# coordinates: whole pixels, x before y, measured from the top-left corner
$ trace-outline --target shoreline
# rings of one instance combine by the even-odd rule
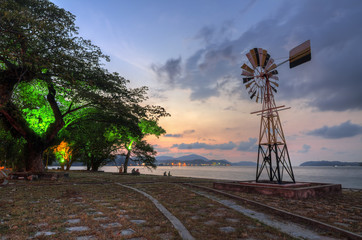
[[[224,166],[220,167],[219,166],[185,167],[159,167],[155,170],[150,171],[146,168],[141,166],[129,166],[130,171],[134,168],[138,168],[141,174],[146,174],[162,176],[165,171],[171,171],[171,175],[181,177],[186,177],[203,178],[223,180],[234,181],[247,181],[255,179],[255,167]],[[338,184],[342,184],[342,188],[362,189],[362,168],[340,167],[341,168],[327,167],[298,167],[294,169],[296,180],[298,182],[314,182]],[[106,172],[119,172],[115,166],[105,166],[100,169]],[[75,169],[81,169],[84,167],[75,167]]]

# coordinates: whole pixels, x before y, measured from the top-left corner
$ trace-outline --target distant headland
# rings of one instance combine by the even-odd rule
[[[155,162],[157,166],[256,166],[256,163],[250,161],[230,162],[226,159],[216,160],[211,160],[203,156],[194,154],[189,154],[191,155],[187,155],[175,158],[170,156],[160,156],[156,157],[156,162]],[[118,155],[114,161],[107,164],[107,166],[118,166],[124,163],[124,156]],[[138,165],[138,163],[130,160],[129,165]]]
[[[256,163],[247,161],[242,161],[234,163],[235,162],[229,162],[229,161],[225,159],[217,160],[210,160],[207,158],[199,155],[194,154],[183,156],[176,158],[168,156],[162,156],[156,157],[158,167],[159,166],[178,166],[176,165],[185,166],[256,166]]]
[[[362,166],[362,162],[350,162],[332,161],[328,161],[322,160],[324,161],[308,161],[301,164],[299,165],[302,166]]]

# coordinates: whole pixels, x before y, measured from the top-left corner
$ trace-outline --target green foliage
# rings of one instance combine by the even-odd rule
[[[46,0],[0,0],[0,120],[11,126],[11,130],[24,140],[26,145],[25,163],[27,170],[42,171],[41,161],[43,152],[50,147],[58,144],[67,135],[69,142],[74,142],[74,146],[85,146],[88,152],[78,155],[94,159],[104,159],[113,151],[114,147],[141,141],[145,134],[161,134],[150,125],[142,122],[138,125],[139,118],[145,121],[157,121],[161,117],[169,115],[161,106],[140,106],[146,98],[147,86],[133,89],[127,88],[128,81],[116,73],[110,73],[102,63],[110,60],[97,46],[79,36],[77,28],[74,23],[75,16]],[[97,124],[87,126],[94,131],[79,131],[90,122]],[[70,133],[74,131],[78,131],[79,136]],[[115,129],[114,133],[106,133]]]
[[[28,124],[31,129],[39,135],[43,136],[51,123],[53,123],[55,120],[51,107],[46,99],[46,95],[48,91],[45,83],[37,79],[27,83],[23,82],[19,84],[14,92],[14,100],[22,111],[22,115]]]
[[[112,137],[112,133],[108,130],[110,125],[111,119],[108,119],[98,111],[99,116],[97,114],[93,116],[92,121],[84,119],[78,120],[78,124],[72,124],[61,134],[67,142],[68,140],[72,153],[72,160],[82,162],[91,170],[96,171],[100,167],[111,161],[115,157],[118,146],[118,137]],[[96,116],[100,117],[104,117],[106,118],[96,118]]]
[[[166,132],[163,128],[158,125],[157,121],[153,120],[141,119],[140,123],[138,124],[143,134],[148,135],[154,135],[158,137],[161,135],[166,133]]]
[[[119,136],[119,141],[125,148],[127,153],[123,153],[126,157],[123,166],[124,172],[127,173],[127,167],[130,157],[133,161],[137,161],[144,164],[146,166],[156,167],[154,164],[156,152],[151,145],[148,144],[143,138],[148,135],[154,135],[158,137],[162,134],[167,133],[164,129],[158,125],[157,120],[141,119],[138,124],[139,133],[135,133],[124,127],[121,129],[116,129],[117,135],[113,131],[111,136]],[[135,147],[132,146],[135,144]]]

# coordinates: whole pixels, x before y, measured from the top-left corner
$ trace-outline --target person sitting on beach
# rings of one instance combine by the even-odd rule
[[[171,176],[170,171],[168,172],[168,176]]]
[[[167,176],[167,172],[165,171],[163,175],[166,176]]]
[[[131,173],[133,174],[131,175],[140,175],[139,169],[135,170],[137,169],[133,168]]]

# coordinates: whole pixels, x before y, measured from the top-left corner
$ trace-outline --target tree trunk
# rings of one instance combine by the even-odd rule
[[[72,166],[73,162],[73,157],[69,156],[68,159],[66,166],[66,171],[69,171],[71,166]]]
[[[26,147],[27,149],[25,159],[25,163],[26,171],[34,172],[35,173],[39,173],[44,172],[44,168],[43,161],[42,156],[43,158],[43,152],[44,150],[40,147],[33,146],[35,145],[31,143],[27,143]]]
[[[94,172],[98,171],[100,165],[99,161],[96,160],[98,159],[93,159],[92,157],[92,166],[91,171],[95,171]]]
[[[128,150],[125,160],[123,168],[124,168],[124,173],[127,173],[127,169],[129,160],[130,158],[131,150]]]

